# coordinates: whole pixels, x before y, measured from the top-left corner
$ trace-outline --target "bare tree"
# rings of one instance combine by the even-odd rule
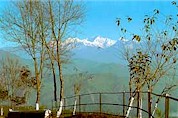
[[[37,95],[36,100],[36,108],[38,111],[39,107],[40,98],[41,78],[43,69],[44,51],[43,38],[44,40],[44,32],[41,31],[46,29],[43,28],[44,23],[43,22],[43,12],[39,11],[40,8],[44,6],[37,1],[33,1],[35,2],[29,1],[17,1],[12,4],[12,9],[11,9],[4,11],[3,17],[1,17],[2,22],[1,25],[1,29],[5,32],[3,32],[6,39],[10,41],[16,42],[22,48],[30,55],[33,61],[34,65],[36,84]]]
[[[73,115],[77,114],[76,113],[77,105],[77,98],[80,94],[82,88],[83,90],[88,83],[88,81],[92,80],[93,79],[93,75],[88,73],[89,72],[81,72],[81,70],[80,70],[76,67],[74,67],[74,70],[76,74],[75,74],[74,78],[71,79],[75,79],[74,82],[73,87],[75,88],[73,88],[75,96],[75,100],[74,104]]]
[[[1,97],[4,96],[3,99],[4,100],[9,100],[7,101],[11,102],[11,107],[13,107],[15,103],[15,105],[21,105],[26,103],[27,101],[26,102],[27,95],[34,86],[33,80],[31,78],[31,72],[28,68],[27,66],[22,66],[22,65],[19,61],[19,59],[15,58],[6,57],[2,59],[1,60],[1,65],[0,71],[1,89]]]
[[[74,33],[74,28],[79,25],[83,22],[84,11],[83,7],[81,3],[76,3],[72,0],[67,0],[69,1],[62,1],[54,2],[48,1],[48,5],[49,21],[49,29],[51,33],[50,36],[50,41],[46,42],[48,41],[45,42],[47,48],[51,66],[53,74],[54,80],[54,88],[56,88],[55,79],[57,74],[59,74],[60,86],[60,92],[59,96],[60,100],[60,107],[57,113],[57,117],[59,117],[62,111],[64,94],[64,82],[63,78],[62,69],[63,64],[68,63],[70,56],[70,50],[74,47],[70,45],[71,44],[67,42],[64,40],[68,38],[67,37],[71,36],[70,34]],[[54,64],[56,63],[57,67],[56,70]],[[54,90],[54,96],[55,94],[56,95],[56,90]],[[56,96],[55,97],[55,101],[56,100]],[[50,45],[50,46],[48,45],[49,43]],[[56,73],[55,71],[56,71],[58,72]]]
[[[178,17],[177,14],[168,15],[164,15],[162,12],[157,9],[155,9],[151,15],[146,15],[143,19],[143,26],[141,33],[136,32],[134,33],[130,31],[125,27],[123,27],[121,23],[121,19],[117,19],[117,25],[119,25],[121,31],[123,35],[122,34],[122,39],[132,40],[132,49],[127,48],[124,53],[126,61],[127,60],[128,61],[130,73],[130,79],[129,86],[131,94],[130,105],[128,106],[131,106],[136,95],[136,90],[142,90],[143,88],[147,88],[151,93],[161,80],[166,79],[170,79],[167,81],[169,81],[174,78],[175,78],[175,72],[177,65],[177,57],[178,51],[177,53],[178,43],[178,33],[177,28],[178,30],[177,22],[178,22],[176,18]],[[162,93],[161,94],[165,93],[164,89],[168,90],[166,92],[170,91],[172,88],[176,86],[175,84],[171,83],[172,84],[168,86],[170,87],[165,86]],[[134,20],[130,17],[126,18],[129,24]],[[130,107],[129,108],[127,112],[127,118],[128,116],[130,111]],[[172,6],[176,6],[176,2],[172,2]],[[175,12],[177,9],[177,7],[175,7]],[[168,88],[170,89],[165,89]],[[143,116],[138,116],[141,117]]]
[[[46,59],[50,59],[50,66],[52,70],[54,82],[54,97],[57,101],[57,95],[56,93],[57,89],[56,80],[57,74],[59,75],[60,85],[60,95],[59,93],[61,108],[60,108],[62,112],[62,108],[63,104],[62,100],[64,96],[64,84],[62,70],[62,64],[67,62],[69,58],[68,51],[69,53],[70,48],[62,43],[69,37],[76,33],[75,30],[76,26],[80,25],[83,21],[84,11],[83,7],[80,2],[75,2],[72,0],[68,0],[60,1],[62,0],[54,1],[30,1],[32,0],[27,1],[23,0],[25,1],[20,1],[14,2],[12,9],[6,10],[3,15],[1,19],[2,23],[1,24],[1,28],[3,31],[5,38],[8,40],[16,42],[30,55],[34,63],[35,77],[37,84],[37,88],[36,109],[38,109],[40,98],[41,79],[42,79],[44,63]],[[52,43],[52,48],[51,46]]]

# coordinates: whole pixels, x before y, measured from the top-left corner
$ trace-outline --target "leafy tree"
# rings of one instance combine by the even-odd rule
[[[132,42],[133,47],[131,50],[127,45],[124,51],[124,55],[129,65],[130,75],[130,79],[129,86],[131,94],[132,101],[136,95],[136,90],[142,90],[143,88],[147,88],[151,93],[161,80],[168,79],[168,81],[175,78],[175,76],[177,65],[177,58],[178,54],[177,50],[178,46],[178,30],[177,32],[178,26],[177,24],[178,22],[177,20],[178,14],[164,15],[160,10],[156,9],[152,13],[144,16],[143,21],[143,27],[142,27],[140,32],[134,32],[134,33],[130,31],[125,27],[121,24],[122,20],[121,18],[117,19],[117,24],[120,28],[121,34],[122,34],[121,39],[125,39],[129,40],[130,38],[130,42]],[[168,86],[164,87],[162,92],[161,93],[161,94],[165,93],[165,89],[169,91],[176,86],[175,83],[168,82]],[[128,17],[126,19],[128,23],[128,25],[131,25],[133,19],[135,18]],[[171,3],[175,9],[176,12],[177,10],[177,4],[175,1]],[[129,109],[127,113],[128,116],[129,114]],[[134,102],[130,102],[130,104],[132,103]]]

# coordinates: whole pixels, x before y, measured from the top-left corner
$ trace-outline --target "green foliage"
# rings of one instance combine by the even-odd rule
[[[39,109],[43,110],[48,108],[46,107],[48,106],[43,105],[41,105]]]
[[[22,97],[14,96],[16,97],[11,98],[11,101],[15,103],[17,105],[21,105],[26,103],[26,96]]]
[[[158,107],[155,112],[155,116],[156,114],[155,118],[163,118],[164,116],[164,114]]]
[[[127,17],[128,22],[131,22],[132,20],[132,18],[131,17]]]
[[[120,18],[117,18],[116,20],[117,26],[120,26]]]
[[[178,38],[173,38],[173,39],[168,42],[167,42],[161,46],[163,51],[167,51],[171,52],[172,51],[176,51],[178,47]]]
[[[152,92],[154,91],[157,85],[163,82],[167,84],[160,86],[162,91],[163,92],[159,91],[161,95],[168,93],[176,87],[177,87],[177,83],[175,82],[176,76],[175,78],[176,72],[178,65],[177,61],[178,57],[178,50],[177,52],[178,44],[178,14],[170,14],[166,15],[158,9],[154,9],[150,14],[146,14],[143,18],[142,23],[143,25],[138,26],[142,31],[135,30],[130,32],[128,27],[132,25],[131,19],[135,19],[128,17],[125,23],[121,25],[121,19],[119,19],[120,23],[118,27],[120,28],[121,39],[129,40],[132,44],[132,49],[126,48],[123,53],[128,64],[130,76],[129,86],[130,92],[134,92],[129,96],[135,97],[136,93],[135,91],[140,90],[138,91],[148,90]],[[163,118],[164,114],[158,108],[156,111],[156,118]],[[173,0],[172,4],[175,9],[178,10],[177,3]],[[157,97],[156,103],[160,102],[161,97]],[[156,108],[153,106],[153,111]]]
[[[134,39],[139,42],[141,41],[141,37],[138,35],[134,35],[132,39],[133,41]]]
[[[0,87],[0,98],[1,100],[11,102],[11,104],[18,105],[20,105],[25,104],[27,99],[26,99],[29,92],[33,87],[32,88],[31,79],[31,72],[28,66],[22,66],[22,63],[20,63],[18,58],[15,58],[15,59],[11,57],[6,57],[2,59],[1,60],[1,65],[2,65],[0,69],[0,82],[1,80]]]
[[[148,76],[150,69],[151,58],[148,54],[144,54],[141,52],[137,52],[137,54],[130,58],[129,61],[129,68],[131,80],[135,83],[139,84],[145,81],[149,80],[149,74]]]
[[[6,90],[0,89],[0,100],[6,100],[8,97],[8,91]]]

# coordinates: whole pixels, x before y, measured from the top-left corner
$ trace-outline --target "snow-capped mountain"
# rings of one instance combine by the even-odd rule
[[[98,36],[92,39],[87,39],[71,38],[66,40],[65,44],[75,44],[75,48],[72,51],[74,55],[71,57],[75,60],[76,59],[81,59],[93,61],[100,63],[112,63],[118,62],[118,57],[114,55],[119,55],[118,52],[119,52],[116,48],[116,47],[120,47],[122,42],[121,40],[114,40],[107,38],[99,36]]]
[[[118,62],[118,59],[123,56],[122,55],[121,53],[124,49],[125,48],[132,50],[134,47],[134,42],[132,41],[120,39],[116,40],[99,36],[96,37],[92,39],[69,38],[67,39],[61,45],[70,50],[71,50],[73,56],[72,56],[71,60],[79,59],[83,59],[93,61],[100,63],[100,62],[111,63],[115,62],[114,63]],[[16,52],[15,49],[17,48],[12,47],[8,47],[6,48],[2,48],[2,50],[8,50],[8,51],[17,55],[23,58],[30,59],[31,57],[23,50],[19,50],[19,47]],[[53,47],[53,46],[57,44],[53,41],[51,41],[50,43],[49,41],[49,46]]]
[[[115,40],[111,40],[113,39],[106,38],[99,36],[95,38],[93,39],[95,40],[83,39],[75,38],[71,38],[67,39],[64,43],[66,44],[70,44],[75,43],[76,45],[77,46],[82,45],[90,47],[93,47],[106,48],[113,46],[117,41]]]

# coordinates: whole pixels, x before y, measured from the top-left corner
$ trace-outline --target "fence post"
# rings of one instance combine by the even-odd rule
[[[152,117],[151,108],[151,93],[149,89],[148,91],[148,111],[149,115],[148,113],[148,118],[151,118]]]
[[[137,118],[139,118],[139,114],[140,108],[139,110],[140,106],[140,93],[138,89],[137,92]]]
[[[169,118],[169,94],[166,94],[165,99],[165,118]]]
[[[78,102],[79,106],[79,114],[81,111],[81,95],[79,95],[79,104]]]
[[[4,114],[4,110],[2,105],[1,108],[0,112],[1,112],[0,116],[3,116]]]
[[[66,103],[66,99],[64,97],[63,101],[64,99],[64,106],[63,107],[65,111]]]
[[[123,116],[125,116],[125,90],[123,93]]]
[[[102,100],[101,96],[102,96],[100,92],[99,94],[99,104],[100,114],[102,111],[102,102],[101,104]]]
[[[53,99],[52,102],[52,111],[54,109],[53,106]]]

